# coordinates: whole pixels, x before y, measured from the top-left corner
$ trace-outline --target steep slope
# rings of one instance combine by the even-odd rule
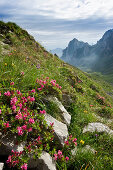
[[[62,116],[54,103],[47,100],[47,97],[52,96],[56,96],[63,104],[72,117],[70,126],[68,128],[70,135],[77,137],[77,141],[78,145],[74,155],[71,154],[71,150],[68,149],[70,140],[65,142],[66,150],[61,149],[58,143],[55,143],[55,140],[50,146],[48,142],[45,148],[42,144],[38,151],[35,150],[35,154],[40,152],[45,149],[49,153],[54,157],[55,150],[61,150],[65,155],[69,157],[69,162],[67,157],[65,161],[64,157],[57,161],[57,169],[66,169],[76,170],[89,168],[91,170],[93,166],[96,169],[112,169],[113,161],[113,154],[112,156],[113,148],[113,141],[112,136],[110,136],[103,131],[99,132],[89,132],[83,133],[84,127],[90,123],[99,122],[103,123],[111,129],[113,129],[112,118],[113,120],[113,99],[105,92],[109,92],[113,89],[109,85],[104,91],[104,84],[101,82],[100,84],[93,80],[88,75],[76,68],[70,65],[65,63],[57,57],[53,55],[48,52],[38,43],[29,34],[14,23],[6,23],[0,22],[0,69],[1,67],[0,74],[0,133],[10,133],[17,134],[17,129],[9,127],[5,128],[7,124],[4,120],[15,123],[17,120],[14,119],[15,111],[13,116],[11,113],[11,109],[16,109],[14,108],[10,108],[9,98],[10,100],[9,92],[13,95],[15,91],[20,94],[19,89],[24,95],[22,99],[24,100],[26,96],[34,94],[32,100],[35,98],[34,104],[27,107],[31,107],[32,110],[30,114],[35,111],[35,113],[40,110],[45,110],[49,114],[55,118],[63,122]],[[37,126],[38,127],[34,126],[33,118],[34,120],[33,113],[30,122],[35,130],[30,134],[26,140],[26,136],[19,136],[18,138],[20,142],[29,140],[39,134],[41,129]],[[43,126],[45,129],[45,121],[41,126],[42,130],[41,132],[44,136],[44,141],[51,139],[49,132],[45,133]],[[87,145],[88,145],[95,150],[95,153],[90,151],[86,149]],[[26,156],[25,158],[19,160],[21,161],[23,160],[27,162]],[[20,121],[18,125],[22,124],[22,120],[19,120]],[[0,157],[0,162],[4,160]],[[74,140],[76,146],[76,137]],[[44,85],[47,80],[48,84]],[[30,96],[27,101],[31,100]],[[11,105],[13,102],[11,97],[11,99]],[[37,127],[39,128],[36,134]],[[32,93],[35,91],[37,93]],[[7,114],[9,116],[7,119]],[[36,158],[36,155],[33,156]],[[17,126],[16,124],[13,125]],[[1,140],[1,134],[0,137]]]

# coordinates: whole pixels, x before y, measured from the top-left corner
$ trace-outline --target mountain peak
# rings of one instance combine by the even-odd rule
[[[113,29],[109,29],[111,30],[106,31],[103,36],[102,39],[106,40],[108,38],[112,35],[113,35]]]

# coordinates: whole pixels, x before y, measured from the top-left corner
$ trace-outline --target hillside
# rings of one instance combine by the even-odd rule
[[[74,40],[70,41],[67,48],[63,50],[63,52],[62,59],[67,62],[82,69],[82,70],[96,72],[101,72],[104,76],[103,78],[109,82],[113,83],[112,77],[113,73],[112,71],[113,61],[113,31],[112,29],[105,32],[105,33],[99,41],[94,45],[92,45],[92,46],[87,43],[82,42],[77,40],[78,39],[72,39]]]
[[[42,151],[49,153],[56,161],[57,169],[62,170],[104,169],[109,170],[113,169],[113,102],[112,98],[109,94],[112,90],[113,87],[103,81],[99,82],[77,68],[70,65],[64,62],[44,49],[39,43],[35,41],[33,37],[14,23],[8,23],[0,22],[0,97],[0,143],[2,143],[2,137],[12,135],[17,137],[16,145],[25,143],[24,151],[20,153],[12,153],[13,157],[8,157],[8,153],[1,155],[1,149],[0,152],[0,161],[5,163],[4,169],[6,170],[10,169],[5,162],[8,158],[7,162],[12,169],[26,169],[27,163],[29,160],[29,154],[33,155],[33,159],[37,159],[41,155]],[[61,147],[54,136],[54,126],[51,121],[49,128],[44,120],[44,114],[47,113],[59,121],[65,124],[63,117],[54,101],[47,100],[50,97],[56,97],[60,101],[71,116],[71,122],[68,126],[69,137],[64,143],[64,147]]]

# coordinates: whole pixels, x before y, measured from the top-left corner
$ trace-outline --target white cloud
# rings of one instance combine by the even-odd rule
[[[4,5],[7,3],[16,7],[17,11],[16,12],[20,13],[35,15],[41,15],[53,17],[53,18],[74,20],[79,19],[85,19],[89,17],[95,16],[98,17],[102,17],[106,18],[113,17],[113,0],[17,0],[19,1],[11,0],[1,0],[0,3],[0,5]]]
[[[9,19],[13,22],[15,22],[21,26],[26,29],[28,28],[28,32],[33,35],[36,39],[37,40],[41,42],[46,46],[53,48],[58,47],[65,47],[71,39],[76,38],[80,40],[89,42],[90,44],[94,43],[101,38],[101,37],[106,30],[111,28],[113,24],[112,17],[113,19],[113,0],[16,0],[0,0],[0,13],[6,15],[6,17],[5,21],[9,21]],[[7,17],[9,14],[10,18]]]

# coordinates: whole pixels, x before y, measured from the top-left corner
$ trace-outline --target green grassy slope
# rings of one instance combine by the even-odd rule
[[[37,88],[36,79],[46,79],[47,76],[51,80],[55,80],[62,88],[62,95],[58,90],[54,89],[52,92],[49,88],[47,94],[42,94],[39,91],[40,100],[46,95],[51,95],[58,96],[59,98],[71,115],[72,117],[71,123],[69,129],[69,133],[77,137],[78,147],[77,155],[71,159],[67,165],[67,169],[77,170],[82,169],[102,169],[111,170],[113,166],[113,138],[103,133],[99,133],[95,136],[96,133],[90,133],[82,134],[83,127],[91,122],[101,122],[107,125],[113,130],[113,122],[108,120],[113,118],[113,98],[105,92],[111,92],[113,86],[106,85],[106,89],[105,86],[104,81],[99,82],[94,80],[88,75],[76,68],[69,65],[65,63],[55,56],[48,52],[25,31],[23,30],[15,24],[11,23],[7,23],[0,22],[0,89],[1,93],[2,93],[9,89],[11,81],[15,83],[14,87],[18,89],[27,93],[27,91],[32,89]],[[51,104],[42,106],[42,102],[37,103],[43,108],[50,114],[59,120],[63,121],[61,116],[57,112],[56,106],[52,102]],[[82,148],[86,145],[89,145],[97,151],[94,155],[91,153],[82,152]],[[65,99],[62,97],[64,94],[70,96],[72,100],[70,103],[66,103]],[[84,144],[79,143],[82,140],[84,140]],[[24,72],[24,75],[21,74]]]

